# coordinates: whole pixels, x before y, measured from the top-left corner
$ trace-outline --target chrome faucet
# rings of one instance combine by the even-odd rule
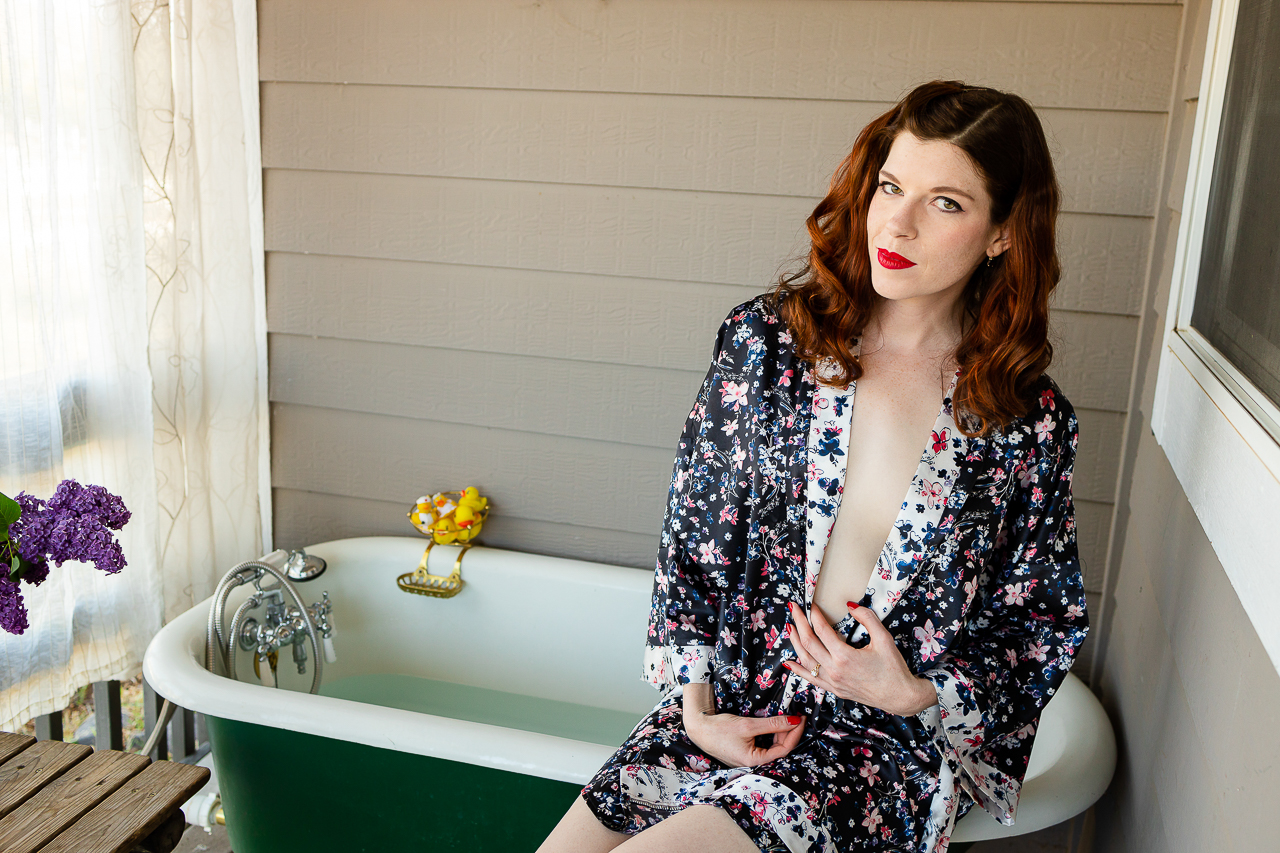
[[[264,682],[274,682],[274,677],[267,674],[270,668],[270,656],[289,646],[299,674],[306,673],[307,653],[307,616],[321,637],[325,662],[336,663],[331,618],[332,606],[327,591],[323,593],[322,600],[306,606],[306,616],[297,606],[286,604],[280,585],[262,589],[259,578],[255,583],[257,590],[246,603],[248,610],[266,604],[266,622],[261,624],[255,617],[244,618],[236,638],[242,650],[254,652],[258,659],[259,669]]]
[[[336,662],[333,640],[332,607],[327,591],[323,593],[322,601],[305,606],[291,580],[291,569],[298,570],[302,580],[313,579],[325,570],[325,560],[297,551],[277,550],[256,560],[245,561],[233,569],[219,582],[209,613],[205,650],[205,666],[210,672],[219,673],[224,658],[226,676],[235,679],[236,652],[241,649],[255,653],[254,667],[265,686],[276,686],[275,667],[279,650],[289,645],[299,673],[305,673],[307,661],[306,641],[310,641],[315,660],[310,693],[319,691],[323,661]],[[256,590],[235,610],[229,630],[224,630],[226,602],[232,588],[252,582]],[[264,605],[268,608],[264,624],[247,613]],[[264,589],[262,583],[268,574],[278,582]],[[285,604],[285,592],[293,603]]]

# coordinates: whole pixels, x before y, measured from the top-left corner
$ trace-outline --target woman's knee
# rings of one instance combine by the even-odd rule
[[[537,853],[575,853],[580,850],[586,853],[604,853],[613,849],[628,839],[627,835],[610,830],[602,824],[580,795],[574,801],[552,832],[538,849]]]
[[[688,807],[632,837],[622,849],[631,853],[750,853],[759,853],[756,845],[728,812],[715,805],[701,804]]]

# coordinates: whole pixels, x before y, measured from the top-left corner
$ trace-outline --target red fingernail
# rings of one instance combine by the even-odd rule
[[[793,664],[789,661],[785,661],[783,665],[789,670],[793,670]]]
[[[799,716],[788,716],[787,719],[789,725],[795,726],[800,724],[802,718]]]
[[[858,604],[852,601],[848,601],[847,606],[851,609],[856,609],[860,606]]]

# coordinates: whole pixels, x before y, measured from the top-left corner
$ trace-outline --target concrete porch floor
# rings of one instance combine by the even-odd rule
[[[206,833],[201,827],[192,825],[186,831],[173,853],[233,853],[225,827],[219,826],[214,826],[212,834]]]

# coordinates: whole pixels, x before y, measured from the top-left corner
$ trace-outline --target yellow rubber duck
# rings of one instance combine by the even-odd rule
[[[409,520],[422,533],[432,536],[437,544],[467,543],[478,536],[489,509],[488,500],[480,495],[475,487],[468,487],[460,492],[443,492],[433,495],[420,497],[408,513]]]

